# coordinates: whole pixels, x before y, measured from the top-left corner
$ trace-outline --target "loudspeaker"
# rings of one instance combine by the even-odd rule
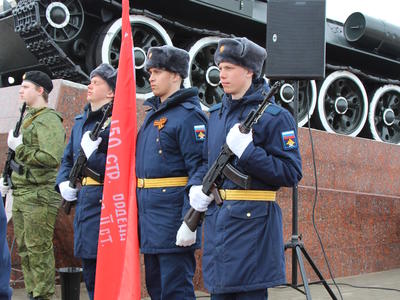
[[[322,79],[325,75],[325,24],[326,0],[269,0],[267,3],[267,14],[266,47],[267,51],[266,68],[266,76],[271,79]]]

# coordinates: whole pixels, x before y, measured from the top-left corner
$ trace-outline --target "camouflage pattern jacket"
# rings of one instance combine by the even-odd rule
[[[23,144],[19,145],[15,150],[15,161],[23,166],[23,171],[21,175],[14,171],[12,174],[12,180],[14,187],[14,191],[23,188],[31,188],[38,185],[49,185],[53,186],[57,175],[57,169],[60,164],[65,144],[65,130],[62,124],[62,118],[60,114],[51,108],[28,108],[27,114],[25,115],[21,130],[23,137]]]

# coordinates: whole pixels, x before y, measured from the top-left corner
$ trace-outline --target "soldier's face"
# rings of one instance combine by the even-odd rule
[[[167,96],[171,95],[171,91],[175,90],[177,85],[180,86],[180,76],[175,73],[167,71],[162,69],[156,68],[151,68],[148,70],[150,75],[149,81],[154,95],[160,97],[163,101]]]
[[[110,87],[105,80],[98,76],[94,76],[91,80],[90,84],[88,85],[87,100],[91,103],[97,103],[105,100],[109,98],[113,98],[114,97],[114,93],[112,89]]]
[[[36,103],[37,99],[41,96],[43,92],[43,88],[38,86],[33,83],[29,81],[23,81],[19,90],[19,96],[21,100],[25,101],[28,106],[32,106]]]
[[[230,63],[226,62],[222,62],[219,64],[220,76],[220,80],[223,87],[225,93],[231,94],[233,99],[238,99],[242,97],[249,87],[250,83],[251,84],[253,73],[247,69],[237,65]]]

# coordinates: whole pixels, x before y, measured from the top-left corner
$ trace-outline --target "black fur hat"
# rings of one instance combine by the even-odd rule
[[[183,79],[188,76],[189,60],[189,56],[188,52],[182,49],[167,45],[157,47],[152,47],[148,50],[146,63],[145,66],[146,72],[151,68],[157,68],[164,69],[171,72],[178,73]]]
[[[222,62],[227,62],[244,67],[254,72],[255,77],[259,77],[261,74],[262,67],[267,54],[265,49],[244,37],[242,38],[224,38],[219,40],[217,49],[214,56],[214,60],[217,66]]]
[[[39,86],[43,87],[44,90],[48,93],[52,92],[53,86],[53,85],[51,80],[49,76],[45,73],[41,71],[27,71],[23,76],[23,80],[29,81]]]
[[[117,70],[109,64],[105,63],[102,63],[95,69],[90,73],[90,79],[97,75],[98,76],[105,80],[110,87],[111,87],[113,91],[115,91],[117,76]]]

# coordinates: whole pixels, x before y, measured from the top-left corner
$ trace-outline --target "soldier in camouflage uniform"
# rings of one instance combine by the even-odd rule
[[[8,136],[8,147],[15,151],[15,162],[22,166],[22,172],[18,173],[14,170],[11,177],[13,185],[13,216],[14,230],[24,276],[25,287],[31,299],[50,299],[55,291],[55,262],[52,242],[56,218],[60,201],[60,195],[53,189],[57,173],[57,169],[61,161],[65,142],[65,132],[60,114],[48,107],[48,95],[53,87],[51,80],[45,73],[38,71],[31,71],[26,73],[19,92],[20,98],[26,102],[28,108],[21,129],[21,134],[15,138],[11,130]],[[5,192],[4,187],[1,180],[2,192]]]

